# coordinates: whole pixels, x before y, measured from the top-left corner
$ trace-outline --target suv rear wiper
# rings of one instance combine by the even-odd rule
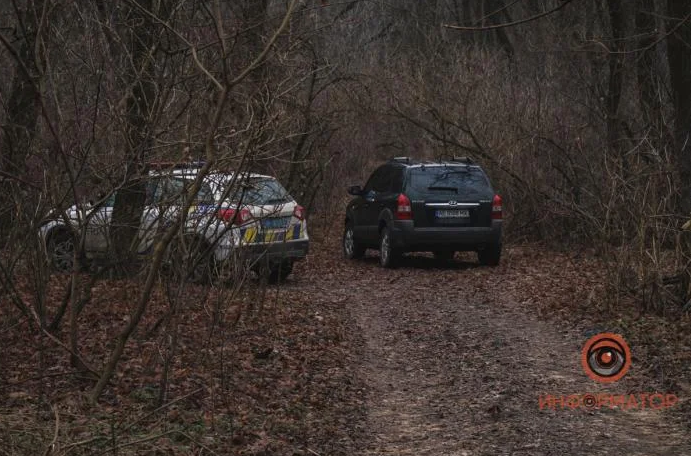
[[[428,190],[436,191],[434,190],[441,191],[452,191],[455,193],[457,193],[458,189],[455,187],[432,186],[431,186],[427,188],[429,189]]]

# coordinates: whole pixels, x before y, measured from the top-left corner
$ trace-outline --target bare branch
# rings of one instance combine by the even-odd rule
[[[527,18],[507,23],[488,26],[474,27],[469,27],[445,24],[443,24],[443,27],[456,30],[467,31],[483,31],[501,29],[523,24],[537,20],[552,14],[560,10],[570,3],[575,0],[564,0],[560,5],[553,9]]]

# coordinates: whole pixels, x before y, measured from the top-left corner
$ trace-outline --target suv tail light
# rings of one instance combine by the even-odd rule
[[[236,225],[241,225],[246,223],[252,219],[251,212],[247,209],[242,209],[238,211],[232,208],[221,208],[217,213],[217,217],[227,223],[232,223]]]
[[[494,220],[502,220],[503,216],[502,215],[502,199],[499,195],[495,195],[492,202],[492,213],[491,218]]]
[[[300,220],[304,220],[306,216],[306,213],[305,208],[299,205],[296,205],[293,212],[293,216],[294,216]]]
[[[400,194],[397,198],[397,204],[395,214],[395,218],[399,220],[412,220],[412,209],[410,199],[404,194]]]

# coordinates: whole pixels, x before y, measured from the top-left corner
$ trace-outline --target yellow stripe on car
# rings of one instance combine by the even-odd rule
[[[254,243],[257,236],[257,229],[254,227],[250,227],[248,228],[247,228],[244,235],[243,240],[246,243]]]

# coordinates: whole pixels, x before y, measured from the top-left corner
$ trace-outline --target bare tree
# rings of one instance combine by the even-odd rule
[[[218,1],[214,12],[215,27],[220,47],[220,59],[221,65],[220,78],[214,77],[206,67],[197,60],[200,71],[208,77],[215,88],[217,94],[212,121],[209,125],[204,146],[206,162],[199,171],[189,191],[190,195],[196,195],[199,191],[202,181],[216,163],[218,159],[214,139],[219,128],[228,99],[229,91],[250,75],[263,61],[277,39],[287,27],[297,0],[293,0],[289,5],[281,23],[274,32],[263,49],[249,65],[233,75],[225,64],[229,51],[226,45],[226,37],[219,12],[220,8]],[[166,249],[178,232],[192,203],[192,199],[187,199],[181,209],[180,214],[172,225],[165,232],[160,241],[156,243],[151,264],[148,269],[144,287],[128,323],[118,337],[115,347],[108,359],[90,397],[92,401],[96,401],[103,391],[112,376],[117,365],[121,358],[128,340],[138,325],[147,307]]]
[[[16,12],[16,21],[13,34],[17,37],[13,44],[7,36],[0,34],[0,39],[11,55],[15,64],[15,71],[5,112],[5,119],[0,146],[0,245],[4,245],[13,224],[16,220],[15,211],[16,202],[10,197],[26,177],[26,163],[31,151],[40,113],[37,100],[40,96],[40,83],[42,72],[41,40],[40,35],[44,34],[47,26],[47,4],[42,0],[37,0],[21,6],[18,1],[13,1],[13,6]]]
[[[686,217],[691,213],[691,145],[689,141],[691,133],[691,6],[686,2],[675,0],[668,0],[668,13],[674,20],[668,25],[669,29],[667,41],[670,76],[675,114],[674,133],[674,146],[676,161],[679,172],[678,181],[680,190],[678,208],[679,212]]]

